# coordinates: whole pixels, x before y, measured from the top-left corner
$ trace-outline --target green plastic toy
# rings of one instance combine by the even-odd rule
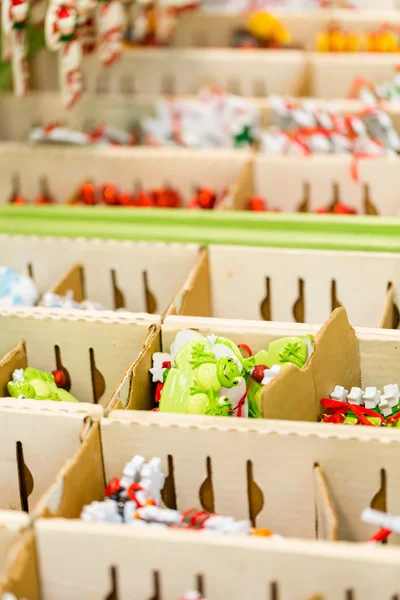
[[[51,373],[40,371],[31,367],[26,367],[28,368],[15,370],[13,374],[13,379],[7,385],[8,391],[11,397],[21,399],[51,400],[55,401],[78,402],[78,400],[70,393],[64,389],[57,387],[54,377]]]
[[[312,337],[298,338],[285,338],[271,343],[267,351],[263,350],[252,356],[244,358],[238,346],[227,338],[211,335],[205,337],[192,330],[185,330],[178,333],[171,347],[171,354],[157,352],[153,356],[153,366],[150,370],[154,382],[158,382],[156,398],[159,403],[159,411],[191,414],[248,417],[261,417],[260,406],[261,389],[289,363],[302,367],[307,360],[312,350]]]

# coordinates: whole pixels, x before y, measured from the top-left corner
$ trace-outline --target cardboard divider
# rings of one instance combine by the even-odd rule
[[[83,268],[81,264],[75,263],[68,271],[54,286],[49,292],[63,296],[72,291],[74,300],[80,302],[86,300],[85,296],[83,276]]]
[[[215,512],[243,519],[253,515],[257,527],[266,527],[286,537],[356,541],[366,541],[374,532],[374,527],[360,522],[361,511],[372,504],[381,485],[381,471],[386,473],[386,497],[387,511],[396,513],[400,492],[400,486],[396,475],[399,438],[395,431],[387,429],[379,432],[364,427],[355,435],[352,428],[308,423],[299,423],[243,420],[239,422],[226,418],[193,417],[182,415],[160,415],[156,413],[139,411],[113,411],[100,425],[102,454],[106,481],[120,475],[125,464],[137,453],[148,459],[156,455],[162,459],[163,469],[168,478],[166,486],[171,486],[178,510],[206,506],[202,492],[206,484],[210,488]],[[53,502],[53,492],[49,496],[47,516],[67,516],[78,512],[92,494],[92,500],[98,500],[98,490],[90,489],[87,474],[93,467],[94,455],[100,447],[96,442],[82,447],[58,479],[57,504]],[[103,473],[101,462],[93,476],[101,484]],[[95,426],[89,434],[93,438],[100,433]],[[164,501],[169,505],[171,496],[164,494]],[[279,462],[266,458],[279,456]],[[395,535],[389,543],[398,544]],[[365,470],[365,460],[370,466]],[[233,453],[226,448],[235,448]]]
[[[7,560],[10,548],[19,532],[29,524],[29,517],[26,513],[13,511],[0,510],[0,581],[4,576],[4,572],[7,566]]]
[[[106,314],[90,316],[81,313],[76,316],[60,309],[49,310],[37,308],[26,312],[22,309],[9,313],[5,310],[0,310],[0,324],[3,332],[0,343],[0,355],[5,357],[0,362],[0,394],[8,395],[6,385],[15,369],[30,366],[46,371],[63,370],[71,384],[71,392],[79,401],[105,405],[120,382],[125,372],[140,353],[152,320],[140,320],[121,314],[118,320],[114,317],[107,319]]]
[[[395,0],[375,0],[374,11],[360,9],[355,11],[344,10],[340,8],[310,11],[291,10],[287,11],[274,9],[274,13],[288,29],[295,43],[300,45],[307,50],[314,50],[316,36],[318,32],[324,29],[333,21],[338,27],[358,33],[364,33],[375,30],[382,24],[390,22],[393,26],[400,26],[400,15],[390,9],[395,8]],[[217,47],[231,47],[235,31],[245,28],[248,20],[247,14],[243,13],[215,12],[189,13],[181,17],[178,23],[173,42],[174,46],[183,47],[201,47],[211,49]],[[369,4],[373,4],[373,0],[363,2],[363,7],[370,8]],[[339,7],[341,2],[334,3]]]
[[[30,529],[16,539],[10,551],[7,567],[4,580],[0,580],[0,593],[4,594],[8,593],[13,594],[16,600],[42,600],[38,569],[36,544],[33,531]]]
[[[108,309],[123,308],[128,311],[138,313],[137,318],[143,316],[152,322],[158,322],[159,316],[167,311],[172,297],[177,293],[197,259],[199,248],[196,244],[181,245],[177,244],[151,243],[77,238],[79,239],[26,236],[0,235],[0,254],[3,258],[3,264],[14,268],[21,274],[30,273],[41,294],[50,290],[63,294],[72,288],[79,297],[82,293],[86,299],[100,303]],[[115,312],[115,319],[119,319],[120,315]],[[147,315],[151,312],[156,312],[156,315]]]
[[[134,530],[110,524],[96,525],[54,519],[37,522],[35,529],[35,545],[29,535],[24,539],[3,589],[30,600],[71,600],[85,600],[89,597],[95,600],[130,600],[133,594],[139,600],[160,596],[165,600],[177,600],[188,589],[198,589],[208,598],[230,598],[240,600],[250,593],[253,600],[276,600],[291,600],[296,594],[307,600],[334,600],[355,595],[366,600],[392,600],[397,595],[399,558],[397,550],[365,545],[318,543],[296,540],[271,540],[212,535],[203,533],[154,530]],[[68,564],[69,577],[65,577],[64,564]],[[244,565],[246,569],[232,569],[233,565]],[[40,580],[41,594],[35,593]],[[372,576],[377,569],[381,577]]]
[[[0,456],[2,477],[0,483],[0,509],[30,512],[34,510],[41,497],[53,481],[66,459],[73,457],[81,443],[81,437],[93,421],[98,420],[104,413],[100,407],[87,404],[58,403],[49,401],[41,402],[33,400],[10,399],[0,399],[0,409],[2,428]]]
[[[248,162],[250,154],[248,151],[222,150],[214,153],[200,152],[196,149],[169,148],[167,153],[162,149],[139,147],[132,148],[126,147],[66,147],[51,145],[29,145],[21,143],[2,143],[0,147],[0,175],[4,181],[1,203],[6,203],[11,199],[13,192],[13,175],[18,176],[21,194],[32,204],[41,191],[41,179],[45,178],[51,195],[55,202],[64,204],[73,199],[81,185],[86,181],[92,181],[95,185],[114,184],[122,191],[133,192],[135,182],[145,190],[170,184],[180,192],[185,206],[192,197],[196,186],[205,186],[213,189],[219,194],[229,189],[236,180],[242,166]]]
[[[267,200],[269,208],[277,208],[284,212],[314,212],[319,208],[329,209],[337,200],[354,209],[359,214],[368,214],[382,216],[398,216],[399,212],[397,199],[400,193],[400,187],[395,176],[398,166],[397,156],[393,158],[379,157],[359,159],[349,155],[315,155],[306,157],[262,155],[254,156],[254,169],[253,173],[254,193]],[[281,194],[284,185],[285,195]]]
[[[341,306],[346,308],[352,325],[374,327],[379,326],[398,328],[398,291],[400,287],[398,272],[399,255],[392,253],[318,251],[210,245],[208,249],[208,267],[201,261],[194,267],[174,302],[173,313],[188,317],[199,316],[211,316],[217,318],[267,320],[265,321],[320,323],[325,321],[334,309]],[[370,285],[372,272],[374,284]]]

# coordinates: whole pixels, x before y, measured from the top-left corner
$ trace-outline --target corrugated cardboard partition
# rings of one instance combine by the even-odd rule
[[[351,11],[337,9],[333,10],[297,11],[284,11],[274,10],[274,12],[286,26],[292,35],[293,41],[308,50],[314,50],[316,34],[323,29],[333,21],[343,29],[358,32],[366,32],[375,30],[381,24],[389,22],[395,26],[400,24],[400,15],[387,10],[394,8],[394,0],[375,0],[375,9],[382,9],[371,12],[364,10]],[[173,42],[176,47],[230,47],[236,30],[245,28],[248,18],[246,14],[238,14],[223,12],[214,12],[210,13],[188,13],[179,19]],[[374,0],[363,1],[363,7],[368,8],[368,4],[373,4]],[[341,2],[337,2],[338,7]]]
[[[27,311],[20,309],[9,312],[5,309],[0,311],[0,325],[2,332],[0,340],[0,356],[7,357],[0,362],[0,366],[6,369],[5,376],[0,376],[0,382],[4,385],[1,393],[6,394],[5,380],[13,370],[26,364],[44,371],[51,371],[57,368],[65,369],[71,381],[71,392],[79,401],[99,403],[105,405],[131,363],[138,357],[152,320],[138,320],[122,314],[117,320],[114,313],[112,317],[84,314],[80,311],[49,310],[37,308]],[[17,352],[10,357],[9,353],[15,348]],[[13,365],[8,364],[11,357]]]
[[[315,337],[315,348],[314,352],[304,368],[300,370],[296,367],[291,365],[285,369],[263,390],[261,403],[263,417],[267,419],[280,419],[300,421],[318,421],[322,411],[320,401],[323,397],[328,397],[336,385],[341,385],[350,390],[352,386],[361,386],[361,372],[359,352],[356,333],[349,324],[345,310],[341,308],[335,310],[322,328]]]
[[[219,193],[227,189],[236,181],[242,166],[248,162],[250,154],[246,151],[221,150],[215,153],[201,152],[194,150],[170,149],[166,153],[164,149],[117,147],[90,147],[30,146],[22,143],[0,144],[0,175],[4,183],[1,202],[7,203],[13,194],[12,175],[18,175],[20,180],[20,193],[32,203],[40,192],[40,178],[46,177],[50,193],[57,203],[64,203],[73,197],[77,190],[85,181],[90,180],[99,185],[111,183],[117,185],[121,190],[132,191],[135,181],[145,189],[149,189],[169,183],[178,189],[186,202],[193,196],[195,186],[204,186],[213,188]]]
[[[59,293],[66,293],[70,288],[86,299],[100,303],[108,309],[122,308],[137,313],[155,312],[160,315],[166,311],[172,298],[184,281],[197,259],[199,248],[196,244],[175,244],[153,243],[78,238],[74,239],[49,237],[0,235],[0,255],[3,264],[15,268],[20,274],[31,274],[40,293],[52,290]],[[152,322],[158,320],[156,316],[146,315]],[[78,262],[80,266],[80,273],[76,272]],[[115,319],[120,318],[116,312]]]
[[[194,267],[174,302],[175,313],[184,316],[211,316],[224,319],[248,319],[287,322],[296,321],[312,323],[323,323],[335,308],[343,306],[348,312],[352,325],[375,327],[381,326],[398,327],[397,305],[400,282],[398,273],[399,255],[392,253],[374,253],[276,249],[211,245],[208,249],[208,262]]]
[[[360,214],[377,214],[381,216],[399,216],[398,201],[400,186],[396,177],[399,162],[397,158],[373,158],[359,159],[346,155],[325,156],[319,155],[308,157],[258,155],[254,159],[254,192],[268,200],[268,206],[287,212],[314,212],[319,208],[329,208],[335,200],[334,183],[338,186],[340,201],[353,208]],[[306,183],[309,187],[307,195],[305,189]],[[281,194],[284,185],[285,195]]]
[[[81,436],[89,426],[91,421],[100,418],[103,413],[102,408],[88,404],[55,403],[50,401],[42,402],[31,400],[10,399],[0,399],[1,432],[0,441],[1,481],[0,479],[0,509],[25,510],[33,510],[41,497],[53,481],[65,460],[73,457],[81,443]]]
[[[0,510],[0,579],[3,578],[9,551],[11,545],[21,529],[25,527],[29,524],[29,518],[27,514],[23,512]]]
[[[43,600],[40,589],[40,585],[38,573],[37,554],[36,544],[33,531],[29,530],[17,538],[10,550],[7,569],[5,573],[5,577],[0,582],[0,593],[12,593],[17,600]]]
[[[128,527],[109,525],[96,525],[52,520],[37,522],[36,533],[43,600],[78,600],[115,598],[119,600],[147,600],[154,597],[161,597],[165,600],[178,600],[186,590],[202,587],[205,596],[211,600],[230,598],[240,600],[250,597],[254,600],[292,600],[296,597],[306,600],[344,600],[352,596],[364,600],[392,600],[398,590],[398,572],[400,561],[398,552],[388,548],[342,544],[314,543],[297,541],[253,539],[186,532],[151,530],[132,530]],[[68,564],[68,577],[64,572]]]
[[[68,110],[63,106],[60,92],[31,92],[20,102],[16,102],[15,96],[9,93],[2,93],[0,97],[0,110],[2,114],[7,114],[7,119],[2,119],[0,123],[0,140],[24,141],[32,127],[54,123],[61,123],[69,128],[88,131],[93,126],[105,123],[112,126],[131,131],[142,117],[153,116],[154,112],[154,97],[136,95],[134,100],[128,94],[113,94],[112,97],[102,94],[85,94],[76,105],[73,110]]]
[[[238,518],[252,518],[258,527],[267,527],[284,536],[311,539],[336,539],[363,542],[375,532],[374,527],[361,523],[360,516],[364,508],[384,501],[387,511],[396,513],[400,497],[400,486],[397,475],[400,440],[397,431],[360,428],[355,433],[353,428],[319,424],[242,420],[166,414],[138,411],[113,411],[109,417],[101,421],[101,444],[106,482],[120,474],[125,464],[137,453],[148,459],[154,456],[160,456],[167,477],[163,498],[166,505],[183,511],[196,506]],[[100,487],[103,481],[103,471],[97,458],[100,446],[96,440],[97,430],[96,426],[90,431],[91,444],[81,446],[74,459],[65,468],[48,495],[46,516],[75,516],[88,499],[98,500]],[[390,538],[390,543],[398,544],[395,536]],[[91,468],[93,482],[87,479]],[[382,472],[386,486],[382,491]]]

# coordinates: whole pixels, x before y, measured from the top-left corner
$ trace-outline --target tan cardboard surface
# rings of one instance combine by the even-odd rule
[[[76,405],[69,410],[69,403],[42,402],[29,400],[0,399],[0,471],[2,475],[0,482],[1,509],[21,510],[18,461],[17,463],[17,442],[21,443],[20,472],[25,467],[25,474],[28,496],[29,511],[33,510],[42,495],[50,485],[66,459],[71,458],[80,447],[81,435],[88,417],[93,413],[98,419],[102,412],[101,408],[88,405]],[[59,406],[53,408],[54,403]]]
[[[103,498],[105,486],[99,426],[95,424],[90,430],[80,446],[78,455],[73,457],[64,464],[61,470],[57,475],[56,481],[52,484],[47,493],[37,507],[35,514],[41,517],[52,517],[79,518],[83,506],[94,500],[99,500]]]
[[[0,581],[0,593],[10,592],[18,599],[26,598],[28,600],[42,600],[38,578],[37,555],[33,531],[27,531],[15,541],[10,551],[8,568],[5,574],[4,580]]]
[[[74,300],[78,302],[85,300],[85,296],[82,267],[79,263],[75,263],[50,291],[61,296],[63,296],[72,290]]]
[[[27,313],[22,309],[9,314],[6,310],[0,311],[0,326],[3,333],[0,339],[0,356],[4,356],[24,338],[27,355],[28,365],[46,371],[51,371],[57,367],[57,345],[62,365],[68,372],[71,380],[71,392],[79,401],[106,403],[114,390],[120,382],[126,370],[142,349],[142,344],[147,334],[149,322],[122,315],[117,320],[101,315],[85,315],[80,311],[66,314],[58,309],[48,310],[38,308]]]
[[[12,380],[12,375],[15,370],[28,367],[27,361],[25,345],[24,341],[20,341],[14,349],[10,350],[0,361],[0,392],[1,396],[8,396],[7,383]]]
[[[1,576],[3,576],[3,572],[6,562],[7,555],[11,544],[20,530],[28,525],[29,521],[29,517],[26,513],[14,511],[4,511],[0,510],[0,568]]]
[[[133,592],[137,600],[147,600],[155,596],[154,571],[158,571],[161,597],[165,600],[175,600],[183,595],[181,591],[196,588],[198,574],[202,574],[204,590],[207,598],[231,598],[235,600],[251,597],[255,600],[273,599],[271,588],[274,581],[279,600],[308,599],[317,593],[326,600],[345,598],[347,590],[352,590],[353,596],[367,600],[390,600],[398,590],[399,553],[388,548],[321,542],[317,544],[299,541],[275,540],[210,535],[205,533],[153,530],[133,530],[129,527],[107,524],[93,525],[75,521],[43,520],[36,524],[43,593],[45,598],[61,600],[102,600],[111,594],[111,567],[115,565],[119,600],[131,600]],[[67,574],[63,566],[66,562],[69,566]],[[371,570],[380,577],[370,577]],[[118,562],[116,566],[116,549],[118,549]]]
[[[116,308],[116,293],[119,292],[119,308],[122,298],[125,309],[137,313],[145,313],[151,310],[146,296],[150,293],[154,301],[157,314],[161,314],[166,311],[172,298],[185,280],[197,258],[198,246],[194,244],[171,244],[76,238],[53,238],[49,237],[0,235],[0,253],[7,257],[7,264],[25,275],[30,271],[41,294],[52,289],[76,263],[81,263],[86,299],[100,303],[108,309]],[[26,185],[37,185],[36,172],[44,173],[51,161],[48,156],[43,158],[42,171],[35,169]],[[41,156],[41,149],[35,147],[28,156],[37,157]],[[126,188],[131,190],[134,177],[130,168],[126,172],[131,178]],[[110,175],[110,182],[120,180],[119,170],[112,178]],[[22,193],[29,196],[29,191],[22,181],[23,188]],[[74,148],[72,154],[60,155],[66,159],[70,156],[76,157]],[[116,321],[120,317],[120,313],[114,313]],[[75,184],[80,185],[87,175]],[[50,182],[51,193],[56,193]],[[82,159],[77,158],[82,169]],[[55,148],[49,150],[52,157]],[[98,172],[105,172],[99,166]],[[153,166],[153,173],[158,169]],[[70,180],[66,178],[66,185]]]
[[[212,316],[209,268],[209,261],[207,249],[202,249],[195,266],[192,270],[185,285],[180,291],[177,298],[173,302],[175,309],[174,313],[187,316],[194,315],[202,317]]]
[[[271,528],[282,535],[312,539],[315,535],[316,505],[313,469],[317,463],[323,471],[338,518],[338,539],[366,541],[376,530],[360,521],[361,511],[371,503],[382,486],[380,470],[385,469],[387,511],[396,513],[400,498],[400,486],[397,475],[400,444],[398,432],[388,429],[379,430],[359,427],[356,436],[353,428],[326,424],[260,420],[255,423],[244,419],[239,422],[229,418],[194,417],[167,413],[160,421],[159,414],[145,411],[113,411],[101,425],[106,480],[118,475],[127,461],[137,452],[148,459],[154,456],[161,456],[164,470],[168,474],[168,455],[172,456],[177,507],[182,510],[199,505],[199,491],[207,476],[207,456],[211,459],[212,486],[216,512],[242,518],[250,513],[247,480],[248,465],[251,460],[253,479],[263,494],[263,506],[256,518],[257,526]]]

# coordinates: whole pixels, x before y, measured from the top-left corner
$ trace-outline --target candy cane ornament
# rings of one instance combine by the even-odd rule
[[[3,44],[2,49],[3,59],[12,63],[13,86],[15,95],[19,97],[26,94],[28,87],[28,69],[26,55],[27,44],[26,41],[26,29],[29,20],[30,4],[28,0],[2,0],[2,26]]]
[[[59,78],[62,100],[66,108],[72,108],[80,97],[82,92],[82,50],[80,41],[78,35],[79,17],[75,5],[71,2],[68,3],[61,0],[51,0],[46,16],[45,23],[45,31],[46,43],[49,49],[55,51],[59,51]]]
[[[106,67],[111,65],[121,58],[125,16],[122,4],[119,0],[98,0],[97,27],[98,25],[98,49],[101,66]]]

